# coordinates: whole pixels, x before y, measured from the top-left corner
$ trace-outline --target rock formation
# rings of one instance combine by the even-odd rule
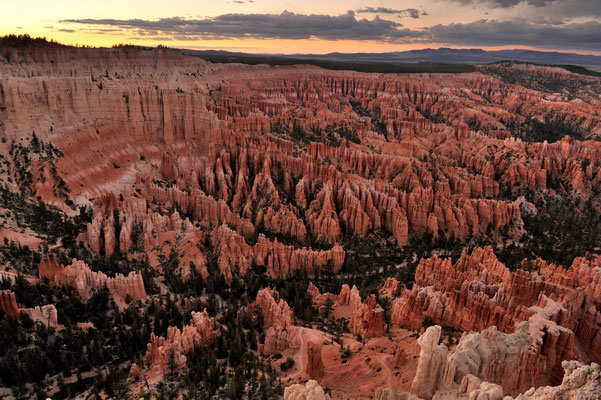
[[[601,367],[594,363],[587,365],[577,361],[565,361],[561,364],[565,372],[561,385],[552,387],[546,386],[528,390],[523,395],[519,395],[516,399],[523,400],[567,399],[565,400],[593,399],[598,397],[601,392]]]
[[[537,123],[579,128],[587,138],[601,138],[599,78],[581,77],[558,68],[524,65],[481,66],[476,74],[367,74],[302,66],[277,67],[213,64],[164,48],[149,50],[127,46],[108,49],[91,49],[56,46],[5,48],[0,55],[0,128],[3,175],[8,190],[25,193],[76,216],[78,206],[91,206],[94,216],[77,240],[99,255],[131,257],[146,255],[157,274],[163,273],[163,257],[174,256],[177,272],[184,283],[197,273],[207,279],[214,262],[228,284],[257,266],[273,278],[329,270],[340,273],[349,254],[358,254],[365,243],[401,247],[415,241],[516,242],[524,232],[523,216],[537,211],[520,197],[526,193],[562,198],[594,199],[601,190],[601,142],[565,137],[552,143],[531,141],[527,130]],[[391,300],[384,311],[372,296],[362,299],[357,288],[344,285],[339,294],[321,294],[313,284],[308,289],[318,310],[331,300],[335,317],[348,318],[350,332],[375,342],[383,335],[385,311],[392,324],[419,330],[432,323],[468,332],[449,354],[439,342],[440,329],[428,328],[420,340],[422,353],[413,391],[428,398],[443,389],[465,397],[498,398],[500,390],[513,396],[544,380],[554,383],[560,376],[562,361],[587,356],[598,363],[601,352],[601,257],[590,255],[576,259],[568,269],[539,260],[528,260],[515,272],[498,262],[490,247],[463,254],[456,263],[435,256],[420,261],[411,290],[391,278],[378,288],[380,296]],[[39,277],[53,285],[73,287],[84,300],[106,286],[117,304],[147,298],[140,273],[110,277],[77,260],[64,267],[52,256],[39,263]],[[195,313],[189,326],[170,328],[165,337],[151,337],[145,366],[132,366],[132,376],[182,367],[196,346],[209,344],[218,333],[207,313]],[[246,311],[263,320],[266,337],[260,351],[267,356],[294,347],[302,328],[295,326],[293,311],[271,289],[262,289]],[[593,387],[596,368],[565,364],[567,380],[555,394],[568,396]],[[308,346],[306,372],[319,377],[325,359],[317,347]],[[4,236],[39,246],[43,236],[19,226]],[[1,293],[0,309],[13,316],[24,312],[10,293]],[[323,394],[314,385],[287,390],[289,398],[316,398]],[[33,319],[56,321],[56,310],[41,308],[28,311]],[[380,360],[383,366],[410,364],[400,350]],[[38,140],[57,148],[50,155],[35,150],[33,132]],[[22,161],[12,142],[27,147],[27,162]],[[507,74],[530,77],[515,84],[506,83]],[[542,82],[554,82],[562,91],[551,94]],[[380,390],[378,398],[411,398]],[[7,270],[0,275],[14,279],[16,272]]]
[[[331,250],[324,250],[318,251],[304,248],[300,249],[282,244],[276,239],[272,241],[266,239],[263,235],[259,235],[257,242],[254,246],[248,245],[243,237],[239,235],[226,226],[223,225],[213,231],[211,239],[218,257],[218,265],[221,272],[229,283],[234,273],[243,277],[249,269],[253,261],[257,266],[265,266],[269,275],[273,277],[282,276],[289,276],[299,269],[304,269],[309,274],[314,274],[318,268],[328,268],[335,273],[340,270],[344,262],[344,250],[336,243]]]
[[[175,251],[179,254],[177,271],[184,282],[190,279],[192,273],[191,266],[206,279],[208,274],[206,267],[206,258],[199,248],[197,244],[203,240],[204,236],[200,229],[192,224],[188,218],[182,218],[176,209],[171,215],[164,215],[149,208],[145,200],[132,197],[119,201],[114,194],[109,193],[95,201],[95,214],[92,222],[87,224],[87,231],[86,238],[88,244],[94,252],[109,255],[116,251],[151,254],[150,260],[152,265],[158,269],[162,268],[155,259],[155,255],[161,254],[168,256],[170,251]]]
[[[463,254],[456,263],[436,257],[421,260],[416,272],[416,283],[411,290],[404,290],[399,297],[391,301],[389,310],[391,322],[419,330],[424,322],[429,321],[464,331],[483,331],[465,335],[449,356],[441,385],[460,385],[463,377],[469,374],[501,386],[506,394],[517,394],[533,386],[537,377],[558,376],[562,361],[572,359],[581,345],[590,350],[590,357],[597,362],[601,329],[600,320],[598,255],[576,258],[571,268],[566,269],[537,260],[523,263],[533,273],[522,270],[511,272],[497,260],[490,248],[474,249],[471,255]],[[432,392],[423,379],[414,384],[426,385],[426,389],[415,390],[423,398]],[[482,353],[487,346],[493,346],[495,353]],[[379,290],[386,291],[390,282]],[[472,354],[473,349],[478,349],[479,354]],[[504,344],[501,352],[498,342]]]
[[[565,372],[561,384],[557,386],[542,386],[538,388],[533,387],[515,397],[515,400],[544,400],[555,399],[577,400],[598,398],[601,388],[601,367],[595,363],[587,365],[577,361],[563,361],[562,366]],[[440,400],[467,399],[514,400],[512,396],[503,396],[503,387],[483,380],[472,374],[463,375],[460,386],[441,388],[434,392],[434,398]],[[395,392],[390,389],[379,387],[375,393],[375,398],[381,400],[423,400],[431,397],[419,397],[407,392]],[[422,386],[423,381],[416,384]],[[420,361],[420,365],[426,365]]]
[[[331,398],[315,380],[309,380],[305,385],[299,384],[294,384],[285,388],[284,391],[284,400],[330,400]]]
[[[383,334],[384,326],[384,310],[376,302],[375,296],[371,295],[364,303],[362,302],[356,286],[352,287],[350,294],[349,306],[351,310],[351,317],[349,325],[349,329],[354,333],[359,335],[363,338],[379,337]]]
[[[74,259],[71,264],[67,266],[59,265],[55,256],[51,255],[41,261],[39,265],[39,274],[40,280],[48,280],[52,285],[61,286],[69,286],[76,290],[81,297],[85,299],[89,298],[94,292],[102,289],[106,286],[114,300],[124,300],[129,297],[132,300],[140,300],[146,298],[146,294],[141,274],[136,272],[132,272],[126,277],[121,274],[117,274],[114,278],[108,277],[103,273],[92,271],[83,261]]]
[[[59,328],[61,327],[58,322],[58,315],[56,307],[52,304],[47,304],[49,305],[37,306],[33,308],[29,308],[21,309],[20,311],[28,315],[34,322],[38,322],[43,324],[48,327]]]
[[[449,355],[439,383],[441,389],[448,389],[460,384],[466,375],[473,375],[483,380],[497,384],[501,393],[518,393],[534,386],[536,377],[547,376],[552,376],[556,363],[560,360],[572,357],[570,346],[573,339],[570,331],[555,326],[550,328],[544,327],[540,330],[534,323],[522,322],[513,334],[505,334],[498,332],[493,326],[479,333],[464,334],[458,345]],[[553,338],[547,339],[540,336],[547,333]],[[561,332],[554,332],[554,328]]]
[[[17,304],[15,293],[9,290],[2,290],[0,293],[0,309],[5,313],[11,316],[15,317],[19,315],[19,308]]]
[[[167,333],[167,337],[157,337],[152,332],[150,342],[148,345],[145,360],[145,369],[151,376],[173,372],[172,368],[179,370],[186,368],[186,355],[193,354],[197,349],[208,346],[219,334],[220,330],[215,327],[215,323],[205,310],[201,312],[192,312],[191,320],[189,325],[185,325],[182,329],[175,327],[169,327]],[[130,377],[140,377],[143,372],[141,368],[135,364],[131,366]]]
[[[439,345],[441,330],[441,326],[433,326],[428,328],[424,334],[418,340],[421,349],[419,361],[415,377],[411,386],[411,392],[419,397],[426,399],[431,399],[442,379],[443,373],[446,367],[447,361],[448,349],[443,345]]]
[[[435,256],[421,261],[416,271],[416,285],[410,290],[406,290],[390,303],[390,321],[420,330],[423,320],[428,319],[436,323],[466,331],[479,331],[495,325],[501,331],[512,332],[517,322],[527,320],[553,302],[557,305],[551,307],[557,323],[575,332],[578,339],[595,349],[598,345],[595,332],[599,331],[592,322],[599,313],[598,292],[599,286],[596,266],[598,256],[589,261],[585,258],[577,258],[568,270],[538,260],[530,264],[538,267],[538,272],[526,272],[522,270],[511,272],[497,260],[490,248],[474,249],[471,255],[463,254],[454,265],[448,259],[443,260]]]
[[[59,328],[57,311],[55,306],[51,304],[42,306],[37,306],[33,308],[19,308],[16,299],[15,293],[9,290],[2,290],[0,293],[0,310],[9,315],[16,318],[20,318],[22,313],[28,315],[34,322],[38,322],[50,327]]]
[[[365,339],[382,336],[384,329],[384,314],[385,312],[377,302],[375,296],[371,296],[363,303],[356,285],[351,289],[345,283],[342,287],[339,295],[335,295],[328,293],[321,295],[317,287],[310,283],[308,288],[308,292],[312,297],[314,307],[321,310],[327,299],[331,299],[331,304],[336,308],[344,308],[348,309],[348,313],[342,313],[349,316],[349,322],[348,327],[351,332],[360,336]]]
[[[537,373],[545,368],[545,351],[541,343],[539,327],[525,322],[518,325],[514,334],[502,334],[493,327],[481,332],[464,333],[458,345],[449,352],[446,346],[439,344],[441,332],[440,326],[430,326],[418,340],[421,350],[416,374],[411,386],[411,394],[421,399],[432,399],[480,398],[493,400],[512,399],[508,396],[504,398],[504,393],[517,392],[506,388],[521,387],[525,394],[518,395],[517,399],[586,398],[576,396],[601,391],[600,370],[597,364],[585,365],[577,361],[563,361],[562,365],[565,371],[562,385],[555,387],[541,387],[535,390],[533,386]],[[376,394],[380,393],[383,398],[411,398],[409,393],[396,393],[380,388]],[[525,390],[525,386],[532,389]]]
[[[321,345],[312,343],[307,345],[307,363],[304,371],[309,377],[317,379],[321,377],[324,372],[324,368],[322,356],[322,352]]]
[[[246,311],[252,315],[260,314],[257,317],[262,318],[265,331],[265,341],[260,350],[264,355],[271,355],[282,351],[292,346],[294,343],[298,328],[293,323],[293,313],[286,301],[280,298],[278,302],[274,299],[272,291],[268,288],[264,288],[258,292],[255,302],[248,307]]]

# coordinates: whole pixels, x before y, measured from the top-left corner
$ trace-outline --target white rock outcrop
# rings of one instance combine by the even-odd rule
[[[309,380],[305,385],[299,384],[294,384],[285,388],[284,393],[284,400],[331,400],[331,398],[317,382],[313,380]]]
[[[418,340],[421,349],[416,374],[411,387],[411,393],[425,399],[431,399],[434,393],[437,389],[441,380],[447,361],[448,349],[443,345],[439,344],[441,333],[441,327],[437,325],[428,328],[425,332]]]

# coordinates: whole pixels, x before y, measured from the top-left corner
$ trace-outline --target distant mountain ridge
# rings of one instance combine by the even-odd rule
[[[509,60],[542,64],[568,64],[586,66],[601,66],[601,56],[556,52],[552,52],[518,49],[490,51],[476,48],[472,49],[460,49],[442,48],[434,49],[429,48],[425,49],[396,52],[374,53],[342,53],[336,52],[325,54],[293,54],[289,55],[279,54],[267,55],[249,54],[234,52],[207,50],[209,51],[184,50],[184,54],[215,56],[256,56],[301,59],[321,60],[347,62],[365,62],[410,63],[414,62],[441,63],[464,63],[475,64]]]

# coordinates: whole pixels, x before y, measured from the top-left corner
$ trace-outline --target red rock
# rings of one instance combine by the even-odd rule
[[[296,270],[303,269],[309,274],[314,274],[318,268],[330,267],[334,273],[340,270],[344,262],[344,250],[336,243],[331,250],[323,251],[315,251],[304,248],[300,249],[280,243],[277,239],[270,241],[260,234],[256,244],[252,247],[246,243],[244,238],[224,225],[213,231],[211,239],[218,257],[218,265],[221,272],[229,283],[234,273],[244,277],[254,260],[257,266],[267,266],[267,271],[272,277],[292,275]]]
[[[358,334],[363,338],[367,339],[373,337],[378,337],[383,335],[383,325],[384,311],[376,302],[375,296],[370,296],[365,303],[362,303],[357,289],[354,285],[351,291],[349,305],[351,309],[351,319],[349,323],[349,328],[353,333]]]
[[[167,337],[158,337],[151,333],[151,339],[147,349],[145,360],[145,368],[154,374],[159,373],[165,374],[171,372],[171,367],[175,366],[178,370],[186,368],[187,355],[192,354],[199,348],[205,347],[211,343],[219,334],[219,329],[215,327],[215,323],[205,310],[201,312],[192,312],[192,317],[189,325],[185,325],[181,330],[176,327],[169,327],[167,333]],[[132,365],[130,372],[130,377],[140,376],[141,372],[140,367],[136,365]],[[173,365],[170,364],[172,359]]]
[[[108,255],[113,251],[118,250],[123,253],[131,252],[160,253],[164,251],[168,254],[174,248],[180,256],[178,261],[179,265],[176,271],[185,283],[191,276],[191,262],[196,270],[205,278],[209,275],[206,269],[206,258],[197,245],[197,243],[205,239],[200,229],[196,227],[187,219],[182,219],[179,213],[175,211],[169,216],[154,212],[148,209],[145,201],[137,198],[128,198],[118,203],[114,195],[109,194],[96,201],[95,208],[95,217],[87,227],[87,241],[93,251],[100,252],[100,232],[104,231],[105,251]],[[117,211],[120,229],[118,249],[115,240],[106,242],[106,232],[111,232],[114,237],[114,210]]]
[[[270,289],[266,288],[258,292],[255,302],[248,307],[247,312],[253,313],[258,312],[263,321],[263,326],[266,332],[265,342],[261,349],[262,353],[266,355],[271,355],[282,351],[292,346],[298,329],[293,323],[293,313],[287,303],[282,299],[276,302]]]
[[[19,308],[17,304],[15,293],[9,290],[2,290],[0,293],[0,309],[8,315],[15,317],[19,317]]]
[[[407,356],[403,349],[399,348],[395,351],[394,356],[394,365],[396,368],[400,368],[407,363]]]
[[[128,296],[133,300],[140,300],[146,297],[142,276],[136,272],[132,272],[126,277],[121,274],[117,274],[113,279],[100,272],[94,272],[82,261],[74,259],[71,265],[65,267],[59,264],[54,256],[50,255],[41,261],[39,265],[39,276],[41,280],[48,279],[51,285],[62,286],[69,286],[75,289],[82,298],[86,299],[90,297],[93,292],[102,289],[106,284],[113,299],[125,300]]]
[[[389,277],[384,283],[378,287],[378,291],[381,297],[385,297],[391,299],[397,296],[397,293],[400,288],[400,283],[397,279]]]
[[[307,363],[304,371],[309,377],[313,379],[317,379],[321,377],[324,372],[324,368],[321,351],[322,346],[317,344],[309,344],[307,347]]]
[[[27,314],[34,322],[38,322],[50,327],[59,328],[57,311],[54,305],[49,305],[39,306],[32,308],[19,308],[16,299],[15,293],[9,290],[2,290],[0,293],[0,310],[1,310],[8,315],[20,319],[22,314]]]
[[[327,299],[330,299],[335,307],[348,307],[350,316],[348,326],[350,331],[355,334],[359,335],[364,339],[382,336],[384,329],[384,317],[385,311],[378,305],[374,295],[368,297],[366,301],[362,302],[359,292],[356,286],[351,289],[345,284],[342,286],[340,294],[336,296],[330,293],[320,294],[318,289],[311,283],[308,288],[308,292],[312,297],[314,307],[319,309],[324,305]]]
[[[310,275],[325,267],[339,272],[344,264],[346,238],[380,236],[404,246],[412,239],[496,240],[503,236],[518,239],[522,231],[521,207],[500,193],[505,188],[587,198],[601,190],[601,143],[564,138],[556,143],[529,143],[513,137],[508,126],[544,118],[581,127],[589,138],[601,137],[599,79],[579,76],[552,67],[499,65],[478,67],[485,72],[502,71],[537,77],[529,82],[534,88],[538,79],[578,82],[575,98],[504,82],[487,74],[377,75],[300,66],[272,68],[267,66],[215,65],[165,49],[145,50],[134,48],[98,49],[37,46],[5,50],[12,62],[0,62],[2,133],[7,142],[25,142],[34,129],[43,142],[51,142],[65,154],[50,163],[33,154],[27,169],[32,178],[31,185],[10,172],[11,190],[22,189],[66,210],[66,196],[78,205],[93,205],[94,215],[84,239],[93,252],[147,254],[159,272],[158,255],[175,250],[182,256],[177,271],[184,280],[193,276],[193,268],[207,277],[203,241],[209,236],[221,272],[229,282],[235,276],[243,276],[253,265],[264,266],[272,277],[287,276],[304,268]],[[507,270],[488,249],[478,249],[454,263],[434,257],[420,262],[414,287],[390,302],[390,321],[421,330],[425,319],[462,330],[483,330],[494,325],[504,334],[512,334],[517,323],[535,318],[549,329],[559,326],[574,332],[572,337],[561,329],[542,335],[540,370],[530,366],[536,359],[524,355],[528,371],[532,376],[554,370],[573,348],[589,348],[593,358],[601,354],[598,258],[589,257],[575,261],[570,270],[533,260],[537,273]],[[92,271],[80,262],[64,267],[48,260],[40,264],[40,275],[55,284],[73,286],[85,297],[107,284],[113,297],[146,297],[139,274],[110,278]],[[352,330],[366,337],[381,334],[381,313],[373,298],[363,299],[346,285],[337,296],[310,290],[317,308],[335,297],[336,308],[347,309]],[[291,314],[283,322],[269,327],[265,346],[269,352],[290,346],[294,329]],[[287,133],[293,131],[318,136],[320,142],[303,143]],[[390,281],[380,288],[382,295],[395,296],[400,284]],[[302,247],[316,240],[332,246],[330,251]],[[337,133],[341,128],[356,134],[359,144],[349,141]],[[521,385],[528,377],[519,375],[516,384],[509,376],[502,386]],[[489,376],[501,379],[505,370],[492,366]],[[58,193],[57,177],[62,177],[69,191]]]
[[[391,322],[419,330],[425,320],[465,331],[489,331],[498,336],[500,331],[510,333],[522,326],[522,336],[527,337],[518,353],[513,352],[511,358],[494,364],[474,375],[503,387],[506,393],[516,394],[533,386],[538,377],[556,376],[562,361],[573,358],[577,348],[584,346],[592,350],[590,357],[597,360],[601,331],[601,314],[598,310],[599,275],[594,266],[599,264],[600,257],[577,258],[570,269],[550,265],[539,259],[532,262],[523,261],[524,267],[538,272],[526,272],[522,270],[511,272],[497,260],[491,248],[474,249],[471,255],[463,254],[455,264],[435,256],[429,259],[422,259],[416,271],[416,283],[411,290],[404,290],[399,297],[391,301],[389,311]],[[465,372],[453,381],[458,384]],[[529,322],[524,329],[522,320]],[[529,350],[534,342],[535,351]]]

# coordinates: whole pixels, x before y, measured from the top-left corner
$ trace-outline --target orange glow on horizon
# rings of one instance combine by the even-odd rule
[[[0,15],[0,35],[26,33],[34,37],[45,37],[67,45],[82,45],[105,47],[125,43],[143,46],[163,45],[178,48],[223,50],[250,53],[277,54],[314,53],[313,54],[367,52],[374,53],[445,47],[460,49],[477,48],[489,50],[520,49],[567,52],[582,54],[601,55],[601,50],[594,47],[581,47],[589,50],[568,50],[561,48],[512,45],[494,46],[464,46],[445,43],[428,42],[424,39],[399,43],[394,43],[372,40],[354,40],[229,38],[221,40],[171,40],[161,37],[160,31],[156,36],[136,35],[135,30],[101,25],[90,25],[60,22],[71,19],[139,19],[155,21],[161,18],[176,17],[195,19],[210,18],[230,13],[245,14],[278,14],[284,11],[305,15],[312,14],[339,16],[372,4],[363,0],[333,0],[326,2],[315,0],[294,1],[256,0],[242,3],[181,0],[172,0],[166,5],[163,0],[104,0],[100,2],[90,2],[71,0],[2,0],[2,11]],[[418,30],[440,25],[468,23],[484,19],[517,20],[524,17],[540,16],[541,8],[529,7],[525,2],[518,7],[509,9],[493,9],[436,0],[404,0],[402,8],[412,7],[423,12],[418,18],[403,18],[399,15],[364,13],[356,14],[356,19],[366,19],[372,21],[376,18],[398,23],[403,29]],[[396,8],[400,7],[398,0],[379,0],[377,6]]]
[[[317,39],[301,39],[297,40],[285,39],[237,39],[180,41],[176,40],[147,39],[121,33],[115,34],[96,34],[80,31],[74,33],[49,31],[45,29],[36,29],[25,32],[18,30],[11,31],[0,28],[0,35],[15,34],[28,34],[33,37],[45,37],[49,40],[53,40],[62,44],[76,46],[109,47],[120,44],[129,44],[152,47],[159,45],[176,48],[199,50],[221,50],[254,54],[325,54],[334,52],[347,53],[357,53],[364,52],[369,53],[398,52],[421,49],[446,47],[456,49],[468,49],[477,48],[487,50],[504,50],[519,49],[541,51],[554,51],[581,54],[601,55],[601,51],[597,52],[589,51],[540,49],[532,46],[460,46],[441,43],[410,43],[404,44],[373,41],[343,40],[332,41]]]

